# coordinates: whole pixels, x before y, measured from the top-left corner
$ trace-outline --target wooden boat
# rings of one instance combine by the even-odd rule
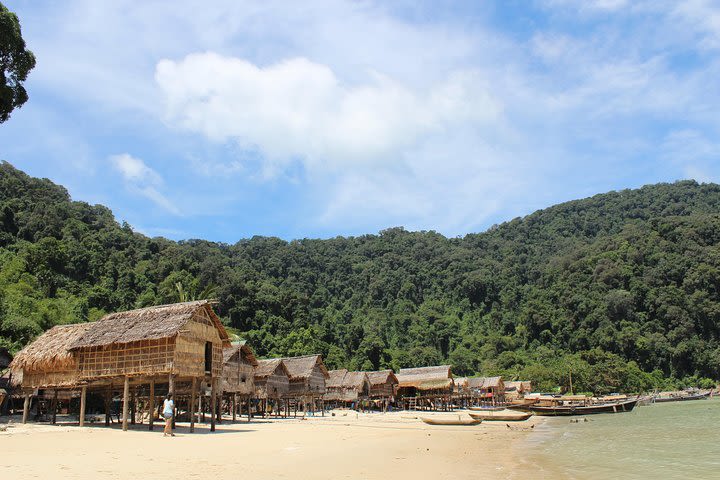
[[[491,406],[487,407],[475,406],[468,407],[468,409],[472,411],[487,412],[501,411],[506,409],[506,407]]]
[[[459,415],[457,419],[445,417],[439,417],[435,418],[427,417],[420,417],[423,422],[430,425],[453,426],[471,426],[480,424],[483,421],[480,419],[462,419]]]
[[[616,413],[629,412],[633,410],[637,403],[637,399],[621,402],[606,403],[586,405],[569,405],[547,406],[541,406],[531,405],[522,407],[523,411],[531,412],[537,415],[550,416],[564,416],[583,415],[609,413]]]
[[[474,419],[477,419],[487,421],[524,421],[530,418],[534,414],[527,412],[529,413],[517,412],[504,413],[496,412],[487,412],[483,413],[473,412],[468,414]]]
[[[707,393],[702,393],[686,395],[682,395],[662,397],[659,396],[654,399],[654,403],[660,403],[680,401],[686,401],[707,399],[710,395],[711,392],[705,392]]]

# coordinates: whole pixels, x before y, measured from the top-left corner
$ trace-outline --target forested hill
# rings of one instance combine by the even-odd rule
[[[610,193],[558,205],[463,238],[447,238],[434,232],[410,232],[395,227],[377,235],[287,242],[276,238],[256,237],[231,245],[195,240],[177,242],[144,236],[116,222],[109,208],[72,201],[65,189],[49,181],[32,178],[5,162],[0,167],[0,345],[16,350],[55,324],[95,320],[107,312],[169,302],[210,294],[219,299],[218,315],[250,342],[260,356],[323,353],[329,366],[364,369],[450,363],[457,374],[496,374],[533,379],[541,390],[567,384],[570,370],[577,390],[600,392],[707,383],[720,377],[720,186],[684,181]]]

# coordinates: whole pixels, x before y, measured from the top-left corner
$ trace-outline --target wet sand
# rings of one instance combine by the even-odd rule
[[[255,419],[249,423],[224,421],[213,434],[201,423],[194,434],[189,434],[187,426],[180,424],[174,438],[163,438],[161,424],[151,433],[145,425],[134,425],[129,432],[122,432],[117,424],[110,428],[99,426],[84,427],[40,424],[15,425],[0,434],[0,479],[57,477],[73,479],[118,478],[201,478],[211,476],[229,479],[231,475],[249,479],[286,478],[295,480],[310,479],[416,479],[519,478],[528,472],[519,472],[518,455],[526,438],[535,432],[529,427],[539,420],[535,418],[507,426],[506,422],[485,422],[477,426],[429,426],[414,418],[420,414],[404,412],[361,414],[337,410],[333,416],[298,419]],[[457,414],[438,413],[429,415],[457,417]]]

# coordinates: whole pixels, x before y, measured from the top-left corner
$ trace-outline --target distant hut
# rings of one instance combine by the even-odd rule
[[[326,392],[326,384],[329,374],[322,360],[322,355],[307,355],[297,357],[283,358],[282,361],[286,366],[290,376],[289,388],[289,395],[297,400],[302,401],[304,410],[309,406],[314,412],[316,400],[321,400]]]
[[[507,401],[517,400],[523,398],[526,394],[531,393],[532,389],[531,382],[529,381],[509,381],[505,383],[505,397]]]
[[[343,393],[343,381],[348,372],[348,369],[337,369],[328,371],[328,378],[326,382],[326,392],[324,396],[325,401],[335,403],[342,401]]]
[[[468,381],[468,377],[454,377],[454,391],[455,395],[459,395],[461,396],[469,394]]]
[[[250,418],[249,403],[251,398],[255,393],[254,376],[255,368],[259,365],[251,348],[243,341],[234,343],[230,346],[226,346],[223,350],[223,361],[222,388],[223,394],[231,411],[233,420],[234,421],[238,412],[238,400],[240,400],[240,406],[245,403],[248,407],[248,419]]]
[[[414,409],[414,408],[447,409],[449,406],[454,387],[450,365],[434,366],[402,369],[397,373],[398,385],[398,395],[402,400],[405,408]]]
[[[254,373],[255,397],[259,399],[278,399],[285,398],[289,392],[289,373],[287,368],[280,358],[259,360]]]
[[[366,372],[371,385],[370,394],[370,399],[378,399],[392,401],[396,393],[398,382],[397,378],[393,371],[388,369],[389,370]]]
[[[474,377],[468,378],[468,386],[472,400],[493,404],[505,402],[505,386],[502,377],[497,376],[495,377]]]
[[[326,386],[327,391],[324,397],[325,401],[330,400],[334,403],[343,405],[354,404],[360,408],[359,402],[369,399],[371,386],[367,373],[360,371],[355,371],[349,372],[345,369],[330,371]]]

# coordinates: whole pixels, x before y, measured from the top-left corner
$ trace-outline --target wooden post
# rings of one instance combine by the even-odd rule
[[[111,418],[110,417],[110,408],[112,392],[112,386],[106,391],[105,396],[105,425],[106,427],[110,425]]]
[[[190,432],[192,433],[194,432],[196,411],[195,407],[197,384],[197,378],[193,377],[192,381],[191,392],[189,413],[190,417]]]
[[[131,398],[130,423],[133,425],[137,424],[136,423],[136,388],[134,388],[131,393]]]
[[[175,377],[171,372],[168,379],[168,393],[173,395],[173,404],[177,407],[177,399],[175,399]],[[176,429],[176,412],[174,410],[172,420],[172,429]]]
[[[214,377],[211,382],[211,410],[210,414],[211,418],[211,432],[214,432],[216,427],[216,407],[217,399],[216,384],[216,380]]]
[[[57,414],[58,394],[57,389],[55,389],[52,404],[52,424],[54,425],[56,424]]]
[[[237,394],[233,392],[232,403],[232,421],[234,422],[236,421],[237,405]]]
[[[30,399],[31,397],[29,393],[25,394],[23,410],[22,424],[26,424],[28,419],[30,406]]]
[[[124,380],[123,399],[122,425],[123,432],[128,430],[129,399],[130,401],[129,383],[130,377],[126,375]]]
[[[217,404],[216,409],[216,422],[219,424],[223,423],[222,422],[223,402],[222,404],[223,396],[223,391],[219,389],[216,395],[217,401],[216,399]]]
[[[79,426],[84,428],[85,420],[86,404],[87,388],[84,384],[81,390],[79,421]]]
[[[149,396],[149,430],[152,431],[154,426],[155,406],[155,381],[151,379],[150,383]]]

